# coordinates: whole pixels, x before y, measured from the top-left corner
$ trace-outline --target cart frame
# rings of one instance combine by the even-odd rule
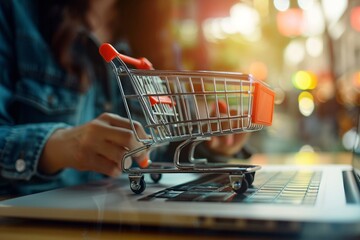
[[[136,59],[120,54],[109,44],[105,43],[99,49],[100,53],[106,61],[110,63],[115,73],[126,112],[137,140],[143,143],[142,147],[131,150],[124,155],[120,165],[124,172],[129,174],[130,187],[133,192],[138,194],[144,191],[146,187],[143,174],[148,173],[155,182],[159,181],[162,173],[206,173],[229,174],[229,179],[232,189],[239,194],[245,192],[254,179],[255,172],[262,167],[255,165],[248,165],[208,163],[206,159],[195,159],[193,155],[196,147],[199,143],[209,140],[211,137],[237,133],[257,131],[272,124],[275,93],[264,83],[254,80],[252,76],[247,74],[236,73],[201,71],[166,71],[152,70],[152,65],[145,58]],[[149,168],[126,167],[125,161],[136,153],[146,150],[150,150],[170,142],[180,142],[174,154],[173,163],[151,163]],[[136,101],[140,105],[145,123],[144,128],[150,132],[151,137],[144,139],[140,138],[134,126],[134,119],[130,105],[130,101]],[[189,144],[188,163],[180,162],[180,153]],[[129,80],[124,78],[129,76],[132,88],[130,93],[123,88],[123,81]],[[139,69],[129,69],[125,63],[134,65]]]

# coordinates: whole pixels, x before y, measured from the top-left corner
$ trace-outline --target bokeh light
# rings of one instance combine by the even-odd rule
[[[317,86],[317,80],[316,75],[308,71],[299,71],[295,73],[292,78],[292,82],[295,88],[302,90],[306,90],[313,89]]]
[[[352,150],[356,143],[357,139],[359,139],[360,136],[358,136],[356,131],[355,129],[351,129],[345,133],[342,138],[342,143],[345,149],[350,150]]]
[[[354,87],[355,90],[360,91],[360,71],[356,72],[353,75],[352,79],[352,83]]]
[[[303,11],[303,30],[302,35],[307,36],[318,36],[324,33],[325,31],[325,20],[324,22],[321,6],[317,1],[316,3],[312,4],[312,7],[308,9]]]
[[[307,52],[309,56],[314,57],[319,57],[322,55],[324,47],[323,40],[319,37],[309,37],[306,41],[305,43],[306,51]]]
[[[223,40],[232,35],[237,34],[241,34],[245,38],[250,41],[257,41],[261,36],[261,32],[259,27],[260,23],[260,17],[258,12],[253,8],[245,4],[239,3],[233,5],[229,11],[229,17],[209,18],[203,21],[202,26],[203,31],[205,39],[210,42],[216,42],[219,40]],[[246,19],[246,21],[243,20]]]
[[[222,29],[225,32],[223,33],[229,34],[233,34],[237,33],[237,29],[235,25],[230,17],[228,17],[218,20],[220,21],[220,25]]]
[[[255,32],[259,26],[260,20],[260,18],[258,12],[253,8],[245,4],[240,3],[236,3],[230,10],[230,16],[231,20],[230,22],[236,29],[239,33],[245,35],[245,36],[249,36]]]
[[[198,33],[198,27],[195,21],[191,19],[187,19],[187,20],[182,21],[179,30],[180,42],[181,42],[183,46],[190,47],[196,45]]]
[[[334,4],[334,0],[322,0],[322,4],[325,17],[326,21],[330,25],[339,20],[340,18],[346,10],[348,5],[348,0],[336,0],[336,4]]]
[[[333,83],[329,81],[325,81],[327,82],[323,82],[320,87],[319,86],[316,92],[316,98],[318,102],[324,103],[333,98],[335,94],[335,88]]]
[[[353,29],[359,32],[360,32],[360,6],[356,6],[358,7],[355,7],[351,9],[350,22]]]
[[[312,165],[316,162],[318,155],[314,152],[313,148],[310,145],[306,145],[301,147],[298,153],[294,156],[294,160],[295,164],[306,165]]]
[[[298,97],[298,99],[299,103],[302,99],[307,98],[312,100],[314,99],[312,94],[310,92],[304,91],[300,93]]]
[[[267,79],[268,73],[268,69],[265,63],[264,63],[260,61],[256,61],[251,63],[249,71],[255,78],[255,79],[264,81],[265,80]]]
[[[299,40],[292,40],[287,46],[284,51],[284,62],[288,64],[288,65],[292,65],[295,66],[299,64],[304,60],[305,54],[305,48],[303,42]]]
[[[221,20],[223,19],[215,18],[211,18],[204,21],[203,26],[202,26],[205,39],[209,42],[215,42],[219,40],[224,39],[226,38],[226,34],[223,30],[221,24]]]
[[[306,117],[310,116],[314,111],[315,107],[314,99],[311,93],[305,91],[305,92],[300,93],[299,97],[298,98],[298,102],[299,110],[302,115]]]
[[[300,152],[315,152],[314,148],[310,145],[305,145],[301,147],[299,151]]]
[[[286,94],[285,96],[285,91],[283,89],[279,88],[275,88],[274,90],[275,94],[275,104],[280,104],[284,102],[285,98]]]
[[[359,100],[359,95],[360,89],[358,86],[359,79],[358,81],[359,76],[358,72],[355,72],[355,73],[343,75],[344,76],[340,77],[336,83],[336,86],[338,90],[337,101],[341,104],[349,107],[354,106],[358,106],[360,105]]]
[[[289,37],[293,37],[298,36],[302,34],[303,30],[304,23],[303,12],[301,9],[297,8],[293,8],[282,12],[278,12],[276,17],[278,30],[282,35]]]
[[[315,2],[315,0],[298,0],[297,3],[298,1],[298,5],[301,9],[305,10],[308,10],[312,8]]]
[[[290,0],[274,0],[274,7],[279,11],[285,11],[289,9],[290,5]]]

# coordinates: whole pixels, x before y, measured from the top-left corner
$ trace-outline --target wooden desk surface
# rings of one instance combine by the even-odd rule
[[[215,232],[185,231],[181,229],[154,229],[133,227],[129,226],[92,224],[82,223],[52,222],[12,219],[0,220],[0,239],[7,240],[41,240],[45,239],[58,240],[73,240],[77,239],[106,240],[120,239],[133,240],[157,240],[162,239],[181,240],[185,239],[192,240],[206,239],[208,240],[231,239],[239,239],[240,234],[234,235],[234,234]],[[241,239],[247,240],[248,239],[264,240],[273,239],[265,236],[241,234]]]
[[[0,239],[40,239],[65,239],[69,240],[76,239],[148,239],[159,239],[163,238],[170,239],[224,239],[224,235],[197,232],[177,230],[152,229],[148,228],[137,228],[136,226],[106,225],[99,223],[74,223],[64,222],[38,221],[22,219],[14,219],[0,218]],[[263,155],[256,155],[247,163],[263,165],[282,164],[307,165],[328,164],[351,164],[351,153],[297,153],[299,154]],[[247,236],[241,235],[241,239],[269,239],[264,236]],[[239,236],[228,235],[225,239],[238,239]]]

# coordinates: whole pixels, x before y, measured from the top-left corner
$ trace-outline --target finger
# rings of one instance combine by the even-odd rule
[[[121,128],[109,126],[104,126],[98,131],[97,135],[93,135],[98,137],[96,138],[103,139],[102,142],[106,142],[104,141],[110,142],[118,147],[122,147],[128,150],[132,150],[140,147],[144,145],[136,139],[133,131],[125,128]]]
[[[107,125],[102,125],[104,126],[99,126],[92,135],[98,139],[98,140],[100,139],[101,140],[97,142],[110,142],[120,148],[124,148],[129,151],[129,150],[133,150],[139,148],[143,146],[143,143],[139,142],[134,133],[132,130],[124,128],[115,127]],[[108,153],[111,154],[115,154],[113,153]]]
[[[117,115],[113,114],[104,114],[99,117],[110,125],[104,125],[105,129],[102,130],[103,137],[109,141],[113,142],[118,145],[132,150],[143,146],[142,142],[138,141],[141,140],[147,139],[150,137],[146,133],[141,124],[135,121],[131,124],[129,119],[123,118]]]
[[[133,125],[132,125],[130,120],[126,118],[120,117],[119,115],[108,113],[104,114],[101,117],[112,126],[121,128],[125,128],[131,130],[133,130],[132,126],[134,126],[134,129],[141,139],[142,138],[148,138],[148,136],[143,128],[139,122],[135,121],[133,121]]]
[[[105,140],[97,143],[94,147],[95,147],[94,151],[98,154],[101,155],[109,160],[114,161],[112,162],[118,163],[121,161],[122,157],[126,152],[126,151],[124,148],[117,145],[111,142]]]
[[[99,117],[106,122],[111,126],[105,126],[107,129],[102,132],[105,134],[106,139],[124,148],[128,151],[142,147],[143,145],[136,136],[133,130],[133,128],[140,139],[145,139],[149,138],[145,131],[141,125],[141,124],[135,121],[131,123],[129,119],[123,118],[117,115],[109,113],[104,114]],[[146,151],[142,151],[132,156],[137,159],[137,161],[141,167],[148,167],[149,163],[148,157]],[[110,151],[107,156],[112,159],[114,159],[114,153]],[[115,154],[116,157],[116,151]]]
[[[94,154],[92,158],[89,158],[86,164],[88,164],[89,170],[93,171],[107,175],[111,177],[115,177],[119,175],[120,175],[121,171],[122,171],[117,164],[110,160],[109,160],[103,156],[96,154]]]
[[[121,166],[120,162],[123,161],[124,155],[130,151],[127,147],[119,146],[114,144],[110,142],[106,142],[105,144],[98,144],[96,149],[95,152],[100,155],[106,158],[107,159],[112,161],[119,166]],[[137,156],[136,160],[143,169],[149,165],[148,161],[148,157],[145,150],[132,156]]]

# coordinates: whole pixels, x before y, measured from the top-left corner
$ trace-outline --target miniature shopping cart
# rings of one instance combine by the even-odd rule
[[[130,187],[133,192],[138,194],[145,191],[146,185],[143,174],[148,173],[155,182],[159,181],[162,173],[205,173],[228,174],[231,187],[237,193],[244,193],[254,180],[255,172],[261,167],[257,165],[243,165],[220,163],[210,163],[205,159],[194,159],[194,150],[199,143],[209,140],[211,137],[237,133],[256,131],[272,124],[274,101],[274,92],[263,83],[253,79],[251,75],[235,73],[200,71],[165,71],[153,70],[151,63],[144,58],[136,59],[120,54],[109,44],[105,43],[100,48],[100,53],[105,60],[111,64],[117,77],[118,84],[123,100],[125,109],[130,120],[132,128],[138,141],[144,143],[142,147],[129,151],[123,158],[121,163],[123,171],[129,174]],[[127,166],[126,159],[141,151],[150,150],[171,142],[179,142],[174,154],[173,163],[152,163],[146,168]],[[144,127],[152,137],[142,139],[135,129],[134,122],[140,113]],[[187,146],[188,148],[188,162],[180,161],[180,153]],[[134,65],[138,69],[129,69],[126,64]]]

